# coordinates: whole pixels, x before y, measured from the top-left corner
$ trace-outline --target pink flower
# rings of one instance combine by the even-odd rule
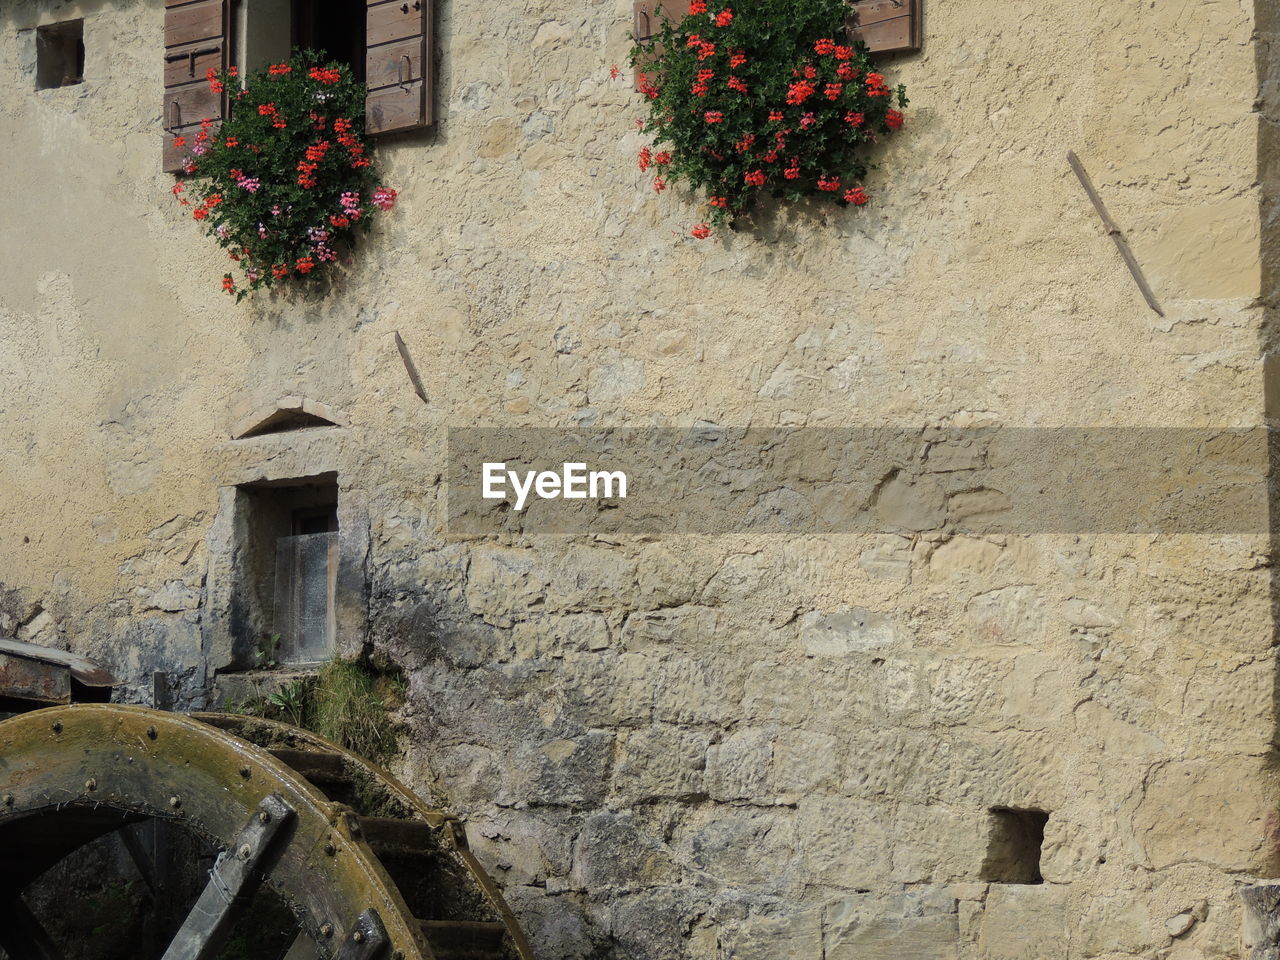
[[[357,209],[360,205],[359,196],[357,192],[348,191],[341,194],[340,198],[340,202],[343,208],[349,213]]]
[[[372,197],[372,203],[379,208],[384,211],[390,210],[395,204],[397,197],[397,191],[392,188],[384,186],[380,186],[374,190]]]

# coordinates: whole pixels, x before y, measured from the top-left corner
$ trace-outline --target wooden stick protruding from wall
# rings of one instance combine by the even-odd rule
[[[1156,298],[1123,234],[1112,220],[1101,198],[1076,154],[1069,150],[1067,156],[1068,161],[1090,199],[1103,224],[1106,231],[1112,238],[1147,303],[1156,314],[1163,317],[1164,312]]]

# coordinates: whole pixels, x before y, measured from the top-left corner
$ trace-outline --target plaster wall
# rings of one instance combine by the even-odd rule
[[[1241,957],[1239,886],[1274,871],[1274,592],[1270,535],[955,537],[944,529],[845,537],[457,538],[444,531],[442,508],[445,428],[472,425],[1173,425],[1211,428],[1262,425],[1274,273],[1262,251],[1274,193],[1272,9],[1243,3],[927,3],[924,53],[885,64],[913,99],[903,134],[886,145],[863,211],[786,213],[708,243],[686,239],[693,212],[677,193],[655,197],[635,166],[637,98],[608,68],[626,60],[629,3],[439,1],[437,127],[380,143],[378,160],[401,200],[364,243],[356,269],[326,297],[263,296],[236,307],[218,291],[224,264],[168,195],[172,180],[159,171],[162,5],[124,0],[12,0],[0,7],[0,631],[82,650],[107,662],[145,702],[153,669],[177,677],[180,703],[199,702],[213,668],[229,661],[224,595],[232,484],[337,470],[346,573],[358,579],[339,644],[374,643],[409,671],[411,745],[399,773],[447,795],[545,958],[755,959]],[[1041,885],[980,882],[992,806],[1048,810]],[[351,423],[321,440],[229,440],[235,423],[282,396],[309,396],[347,412]],[[34,26],[84,16],[85,83],[36,92]],[[1064,160],[1079,153],[1142,263],[1167,315],[1147,309]],[[398,329],[413,353],[430,401],[413,396],[391,339]]]

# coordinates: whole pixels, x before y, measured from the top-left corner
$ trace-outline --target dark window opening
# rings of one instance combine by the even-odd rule
[[[242,641],[238,658],[242,666],[316,663],[333,658],[336,624],[335,601],[339,554],[338,491],[334,474],[273,484],[256,484],[239,488],[244,503],[241,552]]]
[[[37,27],[36,35],[37,55],[36,89],[43,90],[83,83],[85,60],[85,48],[83,40],[83,19]]]
[[[314,50],[349,66],[355,80],[365,80],[366,3],[362,0],[233,0],[232,31],[233,60],[243,76],[288,59],[293,49]]]
[[[987,852],[980,873],[980,879],[987,882],[1017,884],[1038,884],[1043,882],[1040,866],[1045,827],[1049,816],[1047,812],[1031,809],[993,808],[990,812],[990,829]]]

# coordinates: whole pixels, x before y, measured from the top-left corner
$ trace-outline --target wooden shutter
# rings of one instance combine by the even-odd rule
[[[368,92],[366,103],[366,133],[373,134],[422,128],[432,123],[432,81],[433,73],[432,0],[367,0],[366,77]]]
[[[637,43],[643,43],[660,33],[661,27],[660,18],[671,19],[676,22],[685,18],[689,14],[690,0],[633,0],[632,8],[633,20],[632,32]],[[639,92],[648,76],[644,69],[645,65],[662,54],[662,50],[660,44],[654,44],[648,57],[635,68],[635,89]]]
[[[224,70],[228,61],[228,0],[166,0],[165,10],[164,97],[162,119],[164,132],[163,169],[169,172],[180,171],[183,159],[188,155],[190,142],[204,118],[222,120],[226,97],[211,92],[206,76],[209,69]],[[173,137],[184,134],[188,139],[188,148],[173,147]]]
[[[921,19],[919,13],[919,0],[862,0],[854,3],[850,26],[852,38],[864,42],[871,53],[915,52],[921,49]]]

